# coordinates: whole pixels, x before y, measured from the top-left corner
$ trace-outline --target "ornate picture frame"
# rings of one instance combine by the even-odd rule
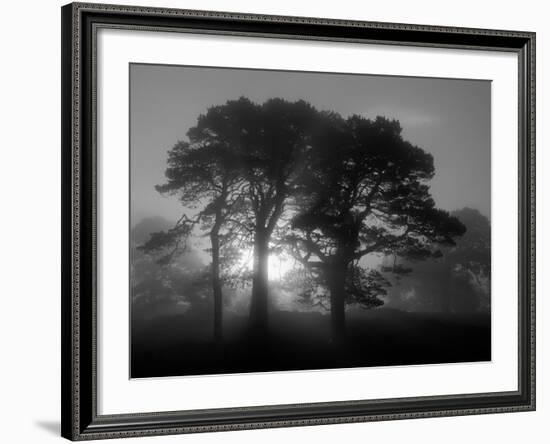
[[[71,440],[82,440],[277,427],[524,411],[535,410],[535,33],[528,32],[476,29],[299,17],[267,16],[217,12],[76,3],[62,7],[62,344],[62,436]],[[518,209],[510,208],[510,214],[518,217],[517,248],[517,350],[512,350],[517,358],[517,390],[512,390],[414,396],[394,396],[381,399],[364,399],[225,407],[103,414],[98,409],[101,386],[98,376],[98,323],[102,322],[97,297],[99,287],[97,227],[101,209],[98,205],[98,183],[101,179],[101,163],[97,161],[99,136],[97,131],[98,115],[98,32],[102,29],[116,29],[131,33],[155,32],[192,34],[317,42],[337,42],[342,45],[364,44],[397,47],[429,48],[513,54],[517,61],[517,113]]]

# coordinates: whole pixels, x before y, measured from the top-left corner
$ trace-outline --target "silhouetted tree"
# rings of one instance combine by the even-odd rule
[[[209,108],[206,114],[199,116],[196,126],[188,131],[189,142],[179,142],[169,153],[166,184],[157,187],[158,192],[177,194],[186,209],[204,205],[192,219],[186,213],[172,230],[155,234],[145,246],[148,251],[175,244],[191,232],[190,228],[199,222],[209,230],[212,248],[212,276],[215,305],[215,326],[221,326],[221,308],[220,249],[225,246],[234,252],[236,243],[242,250],[248,243],[253,249],[252,291],[250,309],[250,323],[258,335],[266,331],[268,315],[268,267],[270,240],[285,209],[285,205],[294,192],[303,167],[312,127],[315,123],[316,110],[304,101],[290,102],[280,99],[271,99],[260,105],[242,97],[237,100]]]
[[[324,311],[331,312],[331,294],[324,273],[324,267],[309,266],[305,268],[297,268],[286,273],[283,286],[286,291],[290,291],[296,294],[298,302],[308,307],[319,307]],[[345,304],[355,304],[363,308],[368,309],[380,306],[385,303],[379,297],[387,293],[386,287],[391,285],[379,270],[372,269],[368,270],[353,263],[349,268],[345,278]]]
[[[357,303],[369,307],[380,305],[386,281],[377,270],[365,270],[360,260],[368,254],[393,254],[410,258],[424,259],[437,254],[434,245],[454,245],[453,238],[464,233],[464,226],[446,212],[436,208],[426,183],[434,174],[432,156],[402,139],[400,123],[380,117],[373,121],[356,115],[345,119],[335,113],[318,113],[309,103],[270,99],[259,106],[244,97],[209,109],[188,132],[189,141],[176,144],[169,154],[166,184],[156,187],[161,193],[177,194],[185,208],[195,210],[193,217],[186,213],[171,230],[154,234],[143,248],[153,250],[174,246],[164,257],[168,262],[179,245],[198,224],[209,234],[212,247],[212,283],[215,305],[215,337],[221,336],[222,281],[220,277],[221,251],[224,247],[233,253],[248,246],[253,249],[252,291],[250,309],[250,325],[259,333],[266,332],[268,317],[268,261],[274,233],[286,229],[285,244],[319,282],[328,287],[334,336],[337,340],[345,334],[345,303]]]
[[[258,335],[266,330],[268,318],[268,267],[270,240],[285,209],[285,204],[295,191],[297,181],[300,176],[312,126],[315,122],[316,111],[304,101],[290,102],[280,99],[271,99],[260,105],[253,103],[244,97],[217,107],[211,108],[207,114],[200,117],[197,127],[189,133],[202,147],[206,141],[213,141],[224,149],[237,165],[239,185],[238,210],[233,212],[229,223],[233,236],[248,238],[253,250],[253,269],[250,311],[250,323]]]
[[[268,300],[268,261],[270,240],[288,201],[296,192],[296,185],[302,174],[306,152],[309,147],[312,128],[315,123],[316,111],[308,104],[302,101],[293,103],[278,99],[270,99],[262,105],[259,115],[260,127],[256,141],[244,147],[243,155],[250,213],[250,217],[254,225],[254,263],[250,317],[252,327],[261,332],[267,327]]]
[[[233,122],[232,117],[235,113],[233,108],[239,104],[234,102],[224,107],[211,107],[205,115],[199,116],[197,125],[187,131],[189,141],[180,141],[168,152],[168,166],[166,173],[167,183],[155,187],[160,193],[177,195],[185,210],[177,224],[170,230],[153,234],[143,247],[145,251],[158,251],[168,248],[172,248],[161,260],[166,262],[170,260],[198,224],[208,233],[210,239],[212,262],[210,268],[214,307],[214,338],[218,342],[222,339],[223,315],[222,279],[220,275],[221,265],[221,252],[224,245],[224,238],[231,238],[228,234],[230,216],[239,204],[241,177],[238,160],[231,148],[230,142],[218,135],[240,132],[242,127],[239,122]],[[192,216],[188,215],[189,210],[194,210],[196,214]]]
[[[350,299],[360,301],[363,296],[372,301],[373,293],[350,292],[350,278],[361,265],[361,258],[371,254],[392,254],[412,258],[423,259],[438,254],[435,245],[454,245],[454,237],[462,235],[465,229],[458,219],[437,208],[426,183],[434,174],[433,159],[431,155],[403,139],[399,122],[381,117],[371,120],[355,115],[345,120],[336,114],[325,114],[321,130],[316,132],[307,161],[308,168],[301,181],[300,197],[296,215],[292,219],[293,232],[286,237],[297,258],[309,269],[318,270],[330,292],[330,306],[334,341],[341,341],[345,335],[345,303]]]

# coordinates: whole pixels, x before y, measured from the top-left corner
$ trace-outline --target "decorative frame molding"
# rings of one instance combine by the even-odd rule
[[[78,3],[72,3],[62,8],[62,246],[62,436],[72,440],[82,440],[277,427],[524,411],[535,410],[535,33],[525,32],[279,16]],[[517,52],[519,63],[519,136],[518,144],[519,166],[519,323],[518,334],[519,382],[517,391],[460,395],[335,402],[115,415],[97,415],[96,346],[96,142],[95,135],[96,119],[95,50],[96,32],[99,27],[179,32],[208,33],[276,38],[286,38],[504,51]]]

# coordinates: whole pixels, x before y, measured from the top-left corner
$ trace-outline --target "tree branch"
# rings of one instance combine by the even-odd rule
[[[353,259],[359,259],[367,254],[372,253],[378,251],[382,247],[390,247],[399,241],[407,237],[411,229],[410,225],[407,225],[405,232],[391,240],[390,241],[386,240],[377,242],[369,247],[358,251],[353,255]]]

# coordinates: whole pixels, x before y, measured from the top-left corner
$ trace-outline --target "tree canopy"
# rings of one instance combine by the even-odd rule
[[[298,209],[292,220],[292,231],[288,236],[294,255],[307,268],[311,270],[329,287],[334,328],[339,336],[344,333],[345,301],[371,306],[381,305],[378,296],[384,295],[382,277],[375,270],[356,272],[361,269],[361,258],[371,254],[393,254],[409,258],[422,259],[439,254],[438,245],[454,245],[454,238],[463,234],[466,228],[458,219],[436,207],[427,183],[434,175],[433,156],[404,140],[399,122],[381,117],[372,120],[355,115],[347,119],[331,114],[326,117],[325,122],[316,138],[308,160],[309,167],[301,185]],[[363,276],[359,281],[368,284],[358,287],[351,284],[358,281],[357,276]],[[376,293],[368,290],[372,288],[377,288]]]
[[[345,118],[335,112],[319,111],[305,101],[290,102],[276,97],[260,104],[242,98],[209,108],[187,132],[188,140],[176,143],[167,156],[166,183],[156,187],[159,192],[177,195],[184,208],[182,217],[172,229],[152,236],[144,248],[151,250],[174,245],[198,228],[210,236],[212,261],[212,286],[215,303],[216,332],[221,329],[221,311],[222,287],[220,268],[235,260],[239,250],[253,249],[250,322],[257,332],[266,330],[268,319],[268,258],[275,245],[294,257],[309,275],[309,289],[304,293],[331,311],[334,340],[345,335],[345,304],[358,304],[369,309],[382,304],[381,297],[389,283],[381,271],[368,266],[363,259],[369,255],[392,255],[419,260],[439,255],[439,246],[452,246],[465,231],[464,225],[455,217],[437,207],[431,195],[428,183],[435,173],[432,155],[403,139],[400,122],[383,117],[371,119],[356,115]]]

